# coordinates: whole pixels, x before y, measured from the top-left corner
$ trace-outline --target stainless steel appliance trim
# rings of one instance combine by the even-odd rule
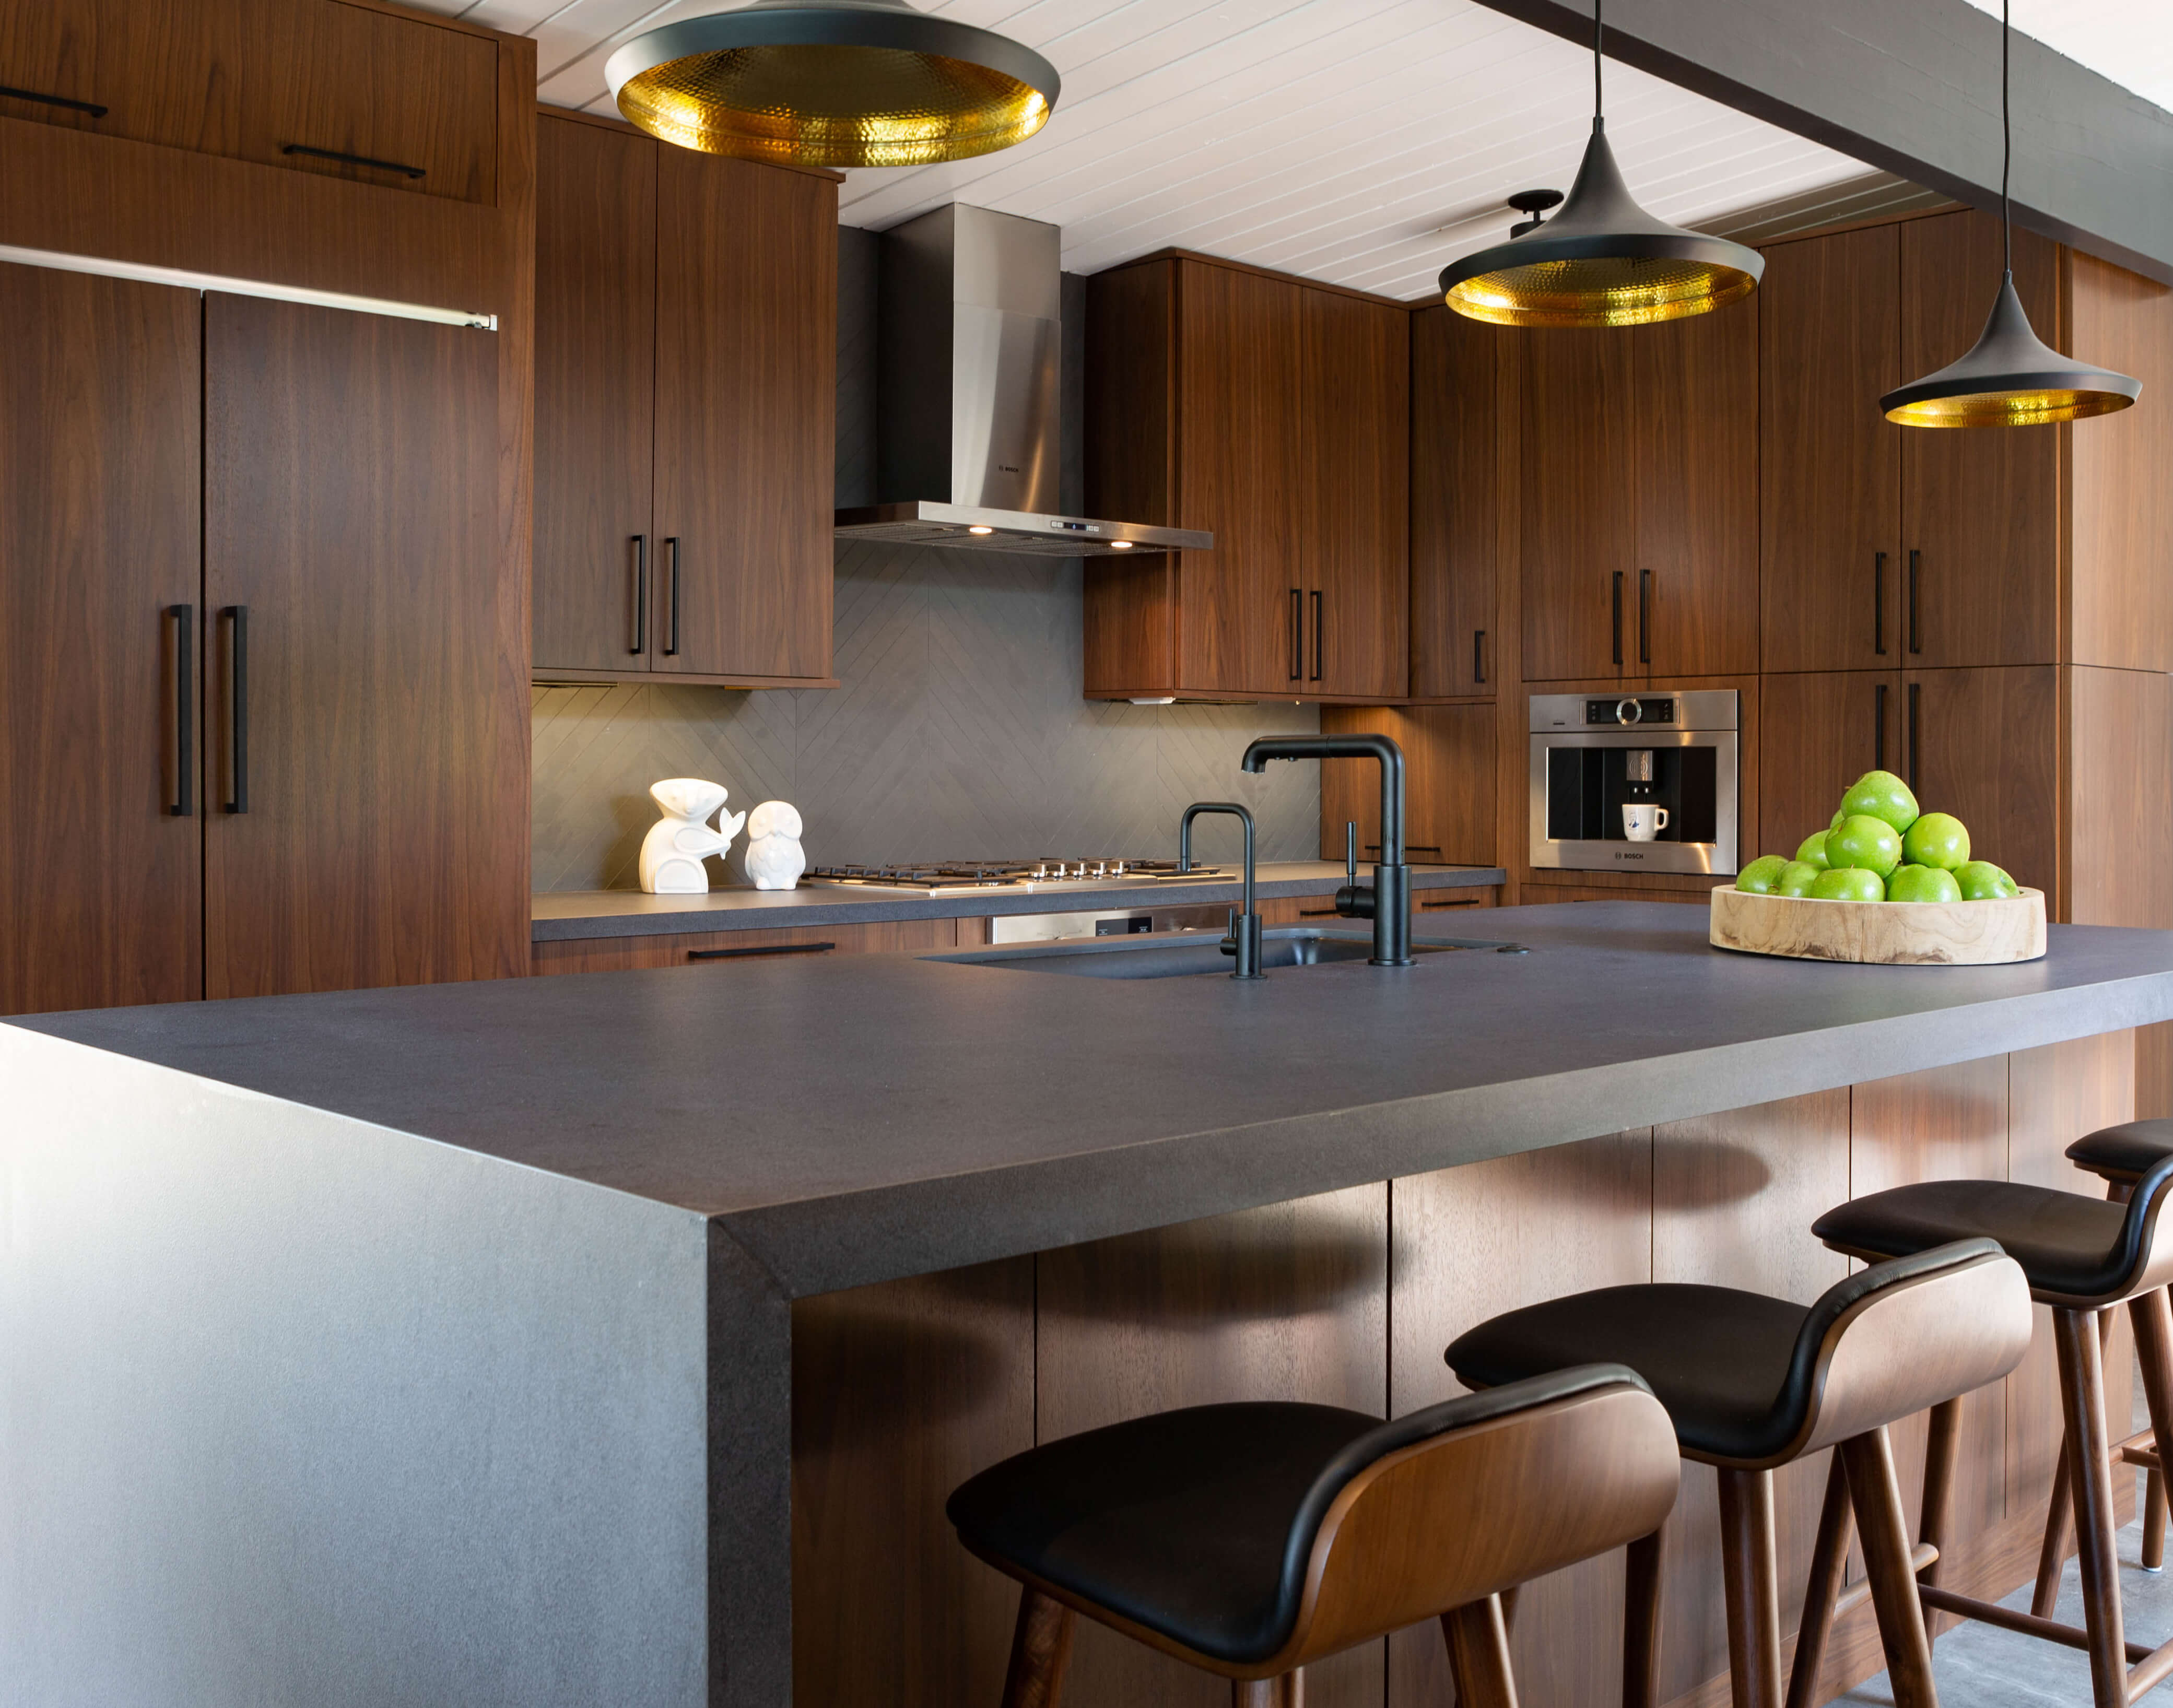
[[[1227,927],[1227,908],[1195,906],[1189,908],[1132,908],[1103,911],[997,916],[989,919],[991,944],[1053,941],[1075,938],[1095,939],[1097,922],[1149,917],[1156,933],[1175,931],[1223,931]]]
[[[1214,536],[1209,531],[1159,527],[1092,518],[1062,516],[924,500],[838,510],[835,515],[834,531],[838,537],[1060,557],[1126,555],[1133,552],[1205,551],[1213,548]],[[969,532],[976,526],[991,530],[983,536]]]
[[[1739,695],[1736,690],[1679,691],[1663,687],[1622,687],[1577,694],[1534,694],[1529,698],[1529,730],[1534,734],[1569,730],[1615,729],[1654,730],[1735,730],[1739,729]],[[1674,718],[1663,722],[1631,719],[1589,725],[1584,717],[1588,703],[1600,701],[1614,705],[1669,698],[1674,702]]]
[[[1629,729],[1536,731],[1530,736],[1528,816],[1530,865],[1536,868],[1638,872],[1677,872],[1725,876],[1737,872],[1739,853],[1739,735],[1734,730],[1673,730],[1649,725]],[[1546,755],[1550,749],[1603,747],[1630,749],[1711,746],[1717,753],[1716,840],[1710,843],[1597,840],[1552,841],[1545,834]]]

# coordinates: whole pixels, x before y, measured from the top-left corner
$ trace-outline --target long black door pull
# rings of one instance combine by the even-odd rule
[[[1612,573],[1611,617],[1612,643],[1611,650],[1612,662],[1618,667],[1624,663],[1623,644],[1623,572],[1618,570]]]
[[[1912,548],[1909,553],[1907,596],[1907,649],[1911,655],[1919,655],[1922,651],[1920,622],[1921,549]]]
[[[1289,680],[1300,682],[1303,676],[1303,593],[1301,588],[1292,587],[1290,590],[1291,662]]]
[[[648,536],[639,535],[631,537],[634,548],[634,612],[632,641],[628,652],[638,656],[645,651],[648,599]]]
[[[1886,768],[1885,746],[1885,729],[1887,709],[1888,685],[1885,683],[1875,684],[1874,710],[1875,728],[1874,735],[1874,768],[1883,770]]]
[[[223,809],[228,814],[245,814],[249,810],[248,780],[249,764],[248,731],[247,606],[237,605],[222,608],[221,619],[230,623],[230,642],[229,652],[229,711],[231,748],[231,787]]]
[[[1487,682],[1484,666],[1486,630],[1475,630],[1473,654],[1473,678],[1475,684],[1483,685]]]
[[[1639,644],[1639,662],[1649,665],[1651,659],[1649,639],[1650,612],[1650,596],[1655,574],[1649,569],[1640,569],[1638,622]]]
[[[1311,680],[1317,682],[1322,680],[1324,670],[1324,595],[1318,589],[1311,594],[1313,633],[1313,659]]]
[[[676,655],[680,649],[680,595],[681,585],[679,539],[676,536],[664,538],[661,543],[666,555],[669,584],[667,638],[661,651],[666,655]]]
[[[1880,552],[1874,553],[1874,653],[1883,657],[1887,652],[1884,618],[1885,583],[1887,559],[1886,552]]]
[[[1920,766],[1920,684],[1912,682],[1908,685],[1907,719],[1908,769],[1906,780],[1912,791],[1917,789]]]
[[[167,609],[175,625],[175,787],[168,811],[175,816],[192,816],[194,666],[193,606],[181,603]]]

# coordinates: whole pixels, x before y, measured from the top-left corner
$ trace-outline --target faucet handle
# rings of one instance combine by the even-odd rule
[[[1346,821],[1346,841],[1345,852],[1346,870],[1346,884],[1353,886],[1356,885],[1357,873],[1356,830],[1356,821]]]

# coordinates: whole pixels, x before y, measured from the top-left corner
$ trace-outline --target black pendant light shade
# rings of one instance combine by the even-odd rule
[[[1885,395],[1879,402],[1887,418],[1901,425],[1940,428],[2048,424],[2107,413],[2132,406],[2140,394],[2139,380],[2075,361],[2048,348],[2036,336],[2014,288],[2011,272],[2005,276],[1982,337],[1967,353],[1949,366]]]
[[[1056,69],[1038,53],[992,31],[918,12],[903,0],[758,0],[736,10],[668,24],[626,42],[607,61],[607,77],[621,113],[633,124],[666,141],[699,151],[784,164],[832,167],[919,165],[985,154],[1027,140],[1045,124],[1061,89]]]
[[[1535,229],[1458,260],[1441,272],[1439,283],[1448,305],[1469,317],[1498,325],[1534,327],[1620,326],[1671,320],[1715,310],[1750,294],[1763,274],[1763,256],[1741,245],[1674,227],[1651,215],[1636,203],[1620,175],[1599,117],[1576,180],[1559,213]]]

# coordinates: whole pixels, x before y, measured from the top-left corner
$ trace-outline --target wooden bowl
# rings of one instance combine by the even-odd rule
[[[1828,900],[1749,893],[1728,886],[1711,892],[1710,941],[1717,947],[1787,957],[1885,964],[1983,965],[2034,960],[2046,953],[2046,919],[2043,892],[2025,887],[2015,898],[1923,903]]]

